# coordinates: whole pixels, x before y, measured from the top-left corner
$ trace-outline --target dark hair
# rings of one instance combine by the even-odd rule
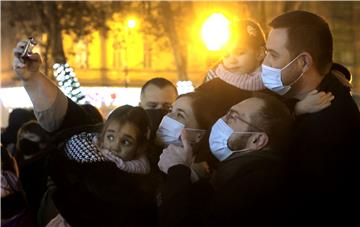
[[[174,84],[170,81],[166,79],[161,77],[157,77],[149,80],[142,86],[141,91],[141,95],[143,95],[145,91],[145,90],[149,85],[153,85],[157,87],[162,88],[169,86],[173,88],[176,93],[177,94],[178,94],[177,89]]]
[[[130,122],[134,124],[138,128],[140,132],[138,140],[140,145],[141,144],[145,143],[149,140],[148,136],[150,128],[150,121],[148,116],[144,109],[140,107],[134,107],[129,105],[126,105],[119,107],[112,111],[109,116],[105,123],[102,131],[100,137],[100,141],[103,141],[104,133],[106,128],[114,121],[119,122],[117,123],[123,124],[127,122]]]
[[[198,124],[201,129],[207,129],[209,128],[208,119],[212,116],[208,111],[208,104],[207,104],[204,99],[206,97],[202,95],[202,93],[195,92],[191,92],[189,93],[183,94],[177,97],[177,99],[184,97],[189,97],[191,100],[191,108],[194,114],[194,116]]]
[[[331,70],[331,72],[344,86],[350,91],[352,87],[351,83],[352,77],[352,75],[350,71],[343,65],[334,62],[332,65]]]
[[[252,96],[252,92],[242,90],[225,82],[218,78],[212,80],[203,84],[194,90],[195,92],[186,93],[179,96],[176,98],[178,99],[182,97],[190,97],[192,101],[191,105],[195,118],[197,122],[201,128],[206,130],[210,129],[215,122],[221,117],[225,115],[231,107],[239,102]]]
[[[198,153],[196,155],[196,162],[200,162],[206,160],[212,169],[217,165],[218,161],[211,153],[210,151],[208,139],[212,125],[221,117],[225,115],[231,107],[239,102],[252,96],[252,92],[243,90],[231,85],[224,81],[219,78],[216,78],[201,85],[195,89],[194,96],[200,96],[193,100],[192,106],[194,114],[199,124],[203,129],[207,129],[208,131],[207,135],[202,139],[199,145]]]
[[[8,122],[8,126],[5,130],[1,135],[1,143],[5,146],[12,143],[16,143],[17,137],[17,133],[20,127],[25,123],[31,120],[36,120],[35,116],[33,112],[29,110],[20,108],[15,108],[9,115]]]
[[[210,129],[215,122],[221,117],[225,115],[231,107],[239,102],[252,96],[252,92],[243,90],[229,84],[218,78],[216,78],[203,84],[195,89],[195,93],[191,96],[198,96],[194,99],[192,107],[194,114],[200,126],[206,129]]]
[[[243,19],[238,21],[238,22],[234,24],[234,28],[237,33],[239,36],[236,41],[240,41],[243,42],[248,46],[254,48],[265,46],[265,35],[261,27],[258,23],[253,20],[249,19]]]
[[[251,121],[254,125],[263,130],[267,134],[269,138],[269,142],[268,146],[275,151],[282,151],[286,149],[290,142],[292,135],[293,118],[287,106],[277,98],[272,95],[261,93],[254,93],[254,97],[260,99],[264,102],[264,106],[256,113],[251,116]]]
[[[90,116],[94,123],[95,124],[99,123],[103,123],[103,118],[101,114],[98,109],[94,106],[90,104],[84,104],[80,106],[85,109]]]
[[[25,123],[18,131],[17,137],[16,148],[17,151],[15,156],[21,166],[23,163],[23,155],[33,155],[40,151],[40,148],[36,149],[28,149],[24,148],[24,142],[29,140],[25,138],[22,138],[21,135],[25,133],[32,133],[38,135],[40,139],[37,143],[32,141],[30,142],[36,144],[44,143],[48,144],[50,141],[50,136],[48,132],[43,129],[37,121],[33,120]]]
[[[269,24],[272,28],[287,28],[288,36],[287,48],[293,57],[298,54],[304,51],[308,52],[312,56],[314,64],[318,71],[323,75],[329,72],[332,63],[333,47],[333,38],[328,23],[324,19],[317,15],[306,11],[291,11],[281,15],[272,20]]]
[[[27,132],[36,134],[37,135],[40,137],[40,142],[45,142],[49,141],[50,138],[48,132],[43,129],[37,121],[33,120],[32,120],[23,124],[23,126],[19,129],[18,134],[18,139],[20,135]]]

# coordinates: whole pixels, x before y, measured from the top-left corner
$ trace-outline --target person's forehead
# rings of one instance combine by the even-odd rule
[[[162,88],[159,87],[154,85],[150,85],[145,88],[143,95],[145,99],[153,101],[161,102],[170,100],[170,103],[174,102],[176,98],[176,92],[172,86],[166,86]]]
[[[115,121],[111,121],[108,126],[107,129],[107,131],[111,131],[118,133],[120,136],[126,134],[133,136],[135,139],[137,134],[139,129],[138,129],[134,123],[130,122],[124,122],[123,124],[119,124],[121,123]]]
[[[179,108],[185,110],[192,110],[191,98],[186,96],[184,96],[179,98],[174,102],[173,107],[173,109]]]
[[[23,134],[21,135],[26,136],[37,136],[39,135],[33,132],[25,131],[21,133]]]
[[[23,132],[21,136],[23,137],[21,138],[28,138],[26,139],[36,138],[40,138],[40,136],[35,133],[31,132]]]
[[[172,112],[183,112],[185,116],[186,119],[186,126],[190,126],[188,125],[187,124],[194,124],[190,127],[198,127],[197,122],[194,111],[193,112],[192,98],[187,96],[183,96],[183,97],[178,98],[174,103],[172,107]]]
[[[250,47],[248,43],[243,41],[237,41],[235,42],[234,42],[230,44],[229,45],[227,49],[227,52],[230,52],[238,50],[247,51],[249,51],[253,49],[254,48]]]
[[[250,118],[251,115],[261,110],[265,103],[261,99],[254,97],[245,100],[233,106],[231,109],[237,112],[243,116],[247,118]]]
[[[286,28],[275,28],[277,29],[272,29],[269,34],[269,36],[266,44],[266,48],[268,49],[272,49],[276,51],[280,51],[284,49],[287,50],[288,33]]]

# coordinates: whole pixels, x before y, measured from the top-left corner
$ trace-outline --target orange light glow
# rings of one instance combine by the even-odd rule
[[[133,19],[129,19],[127,22],[127,26],[130,28],[135,28],[137,24],[135,20]]]
[[[229,20],[222,14],[218,13],[214,13],[207,19],[203,25],[201,30],[201,34],[202,38],[206,45],[209,50],[214,51],[220,50],[220,49],[224,47],[228,40],[230,35]]]

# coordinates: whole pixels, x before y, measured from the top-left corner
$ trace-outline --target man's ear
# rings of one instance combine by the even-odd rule
[[[268,143],[268,141],[269,139],[267,134],[263,132],[259,132],[250,137],[249,142],[250,143],[249,148],[255,151],[258,150],[260,150],[265,147]]]
[[[313,60],[311,55],[307,52],[302,53],[303,57],[301,57],[302,61],[301,60],[301,65],[303,68],[303,72],[305,72],[309,70],[309,67],[310,69],[313,63]]]

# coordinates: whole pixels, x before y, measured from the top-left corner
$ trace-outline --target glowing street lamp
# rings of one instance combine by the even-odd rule
[[[131,29],[136,27],[136,20],[132,19],[129,19],[127,22],[128,29],[129,27]]]
[[[202,38],[206,45],[209,50],[214,51],[220,50],[227,42],[229,40],[230,32],[229,24],[230,24],[229,20],[222,14],[218,13],[214,13],[207,19],[203,25],[201,30],[201,34]]]

